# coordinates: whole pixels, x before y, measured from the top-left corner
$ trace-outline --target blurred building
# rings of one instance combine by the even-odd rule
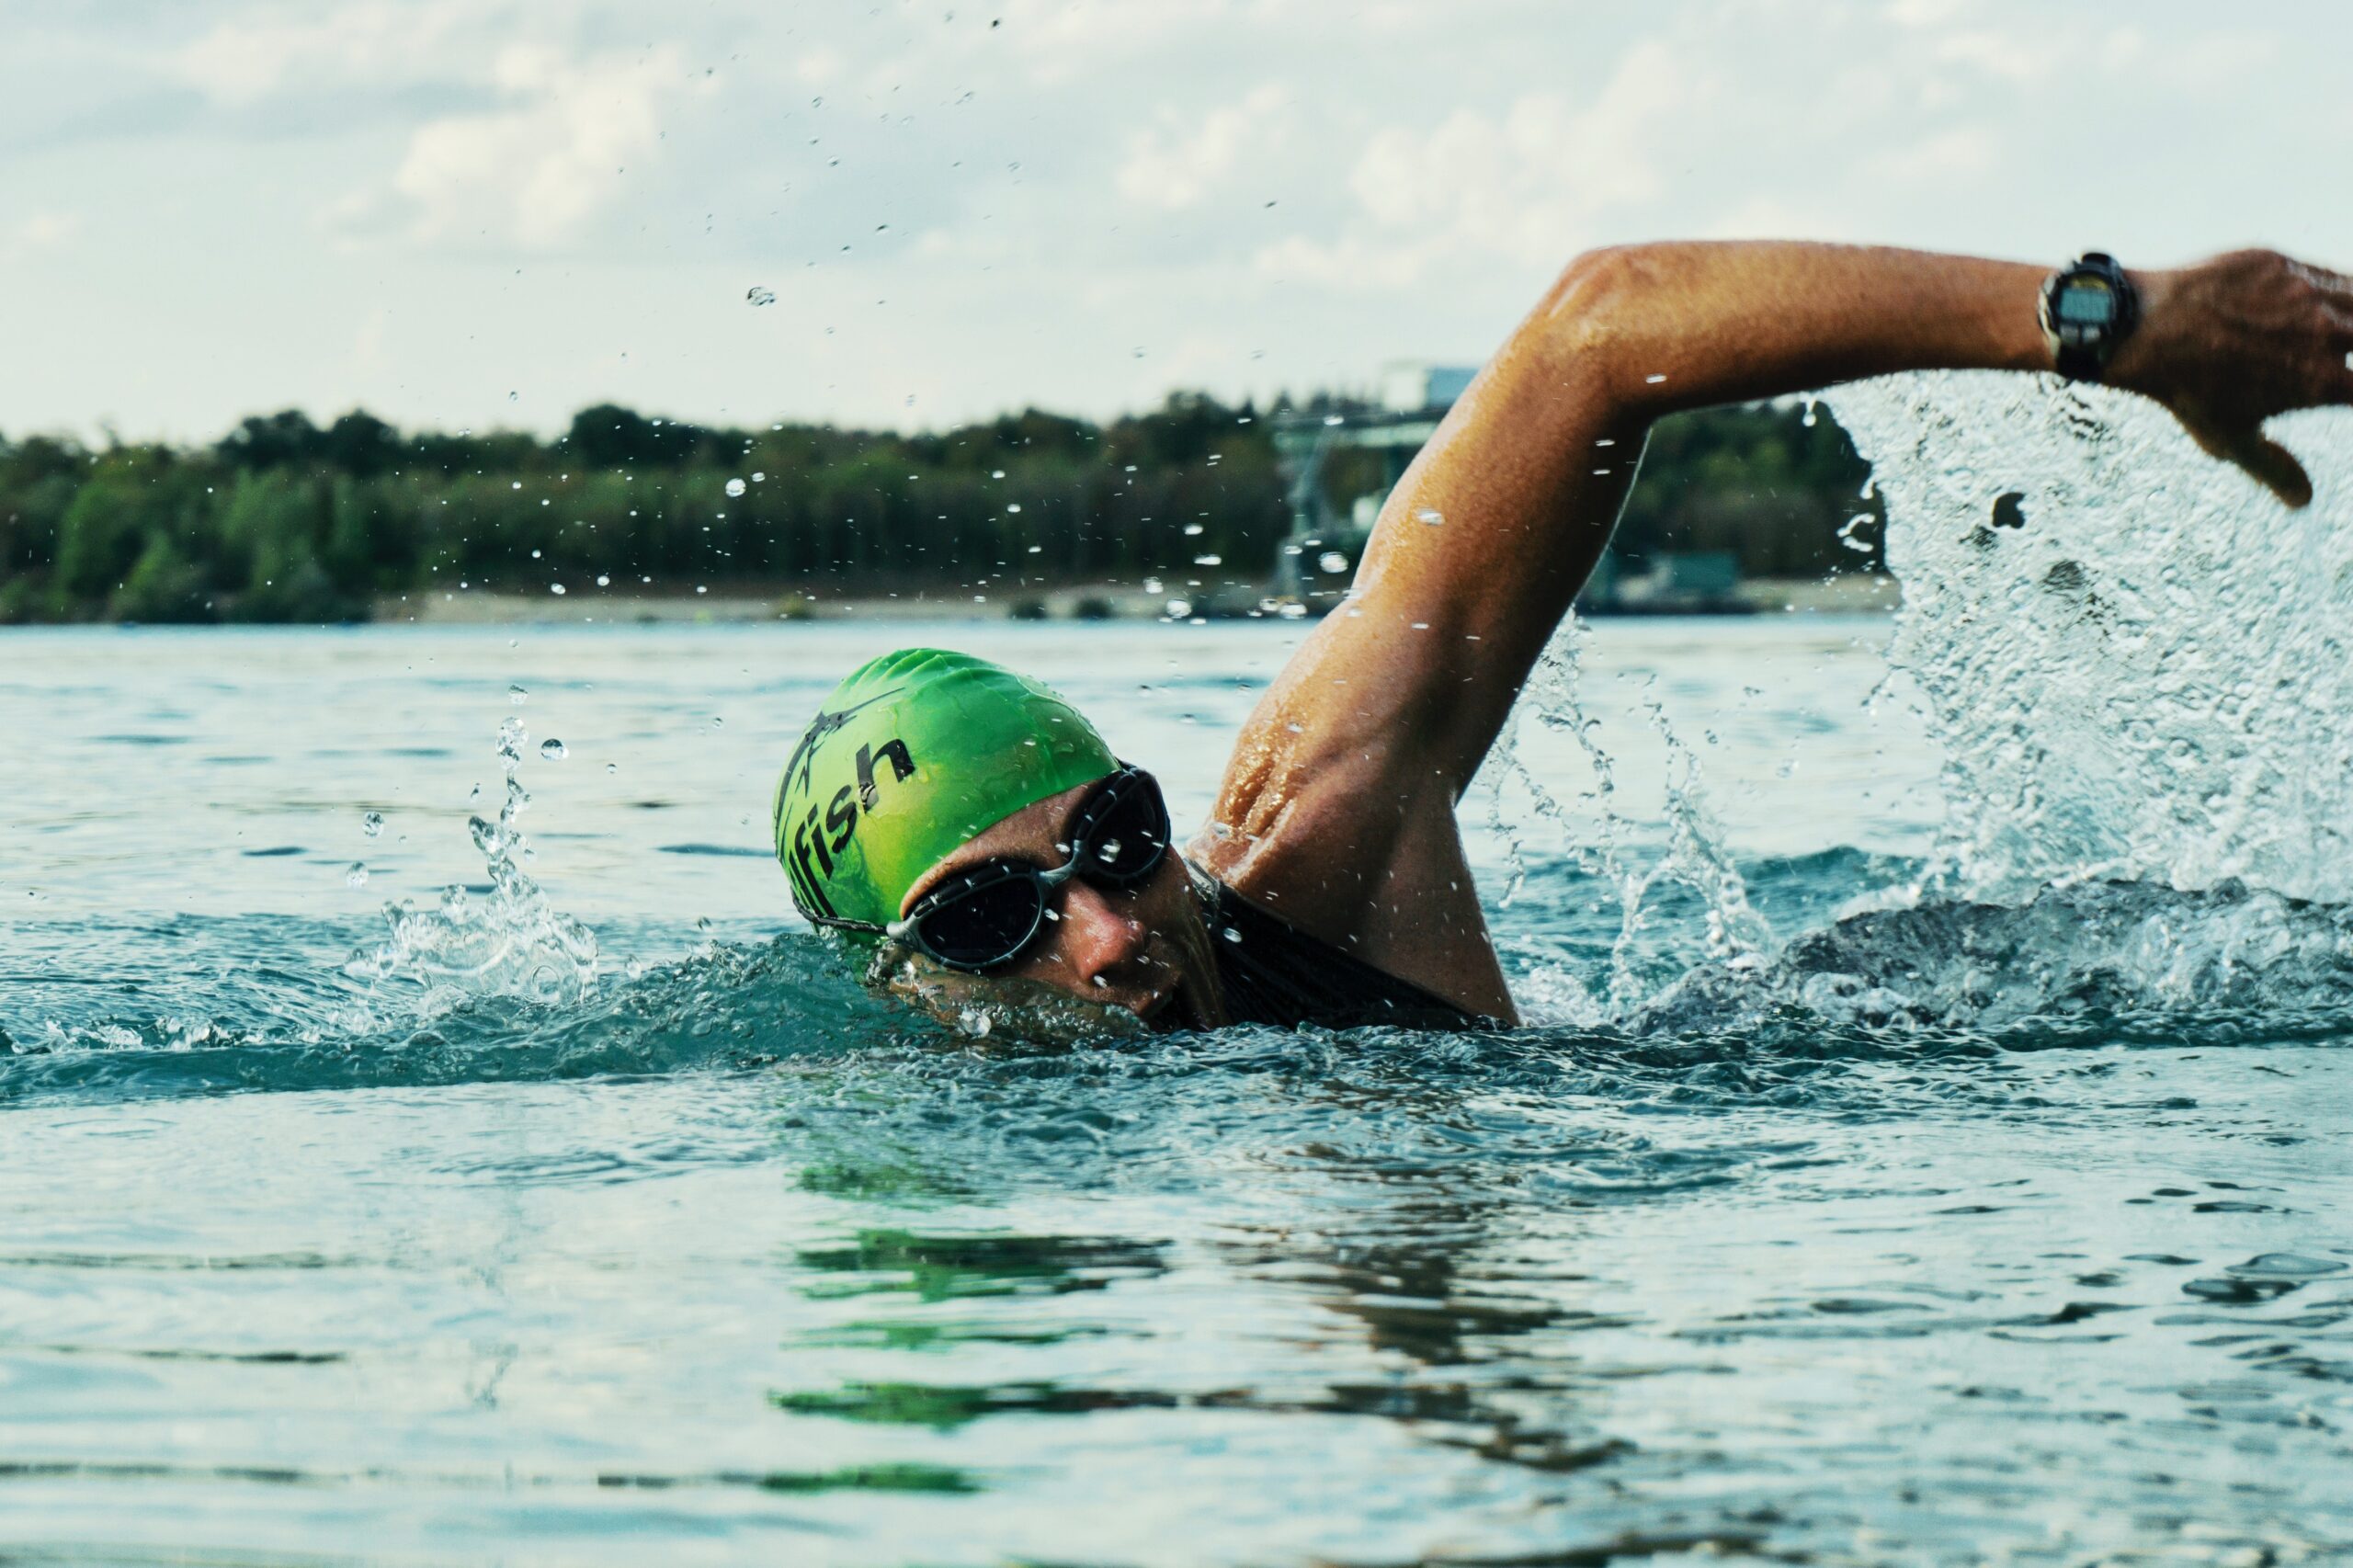
[[[1383,368],[1377,403],[1278,415],[1273,432],[1291,517],[1272,573],[1276,592],[1316,609],[1327,608],[1346,594],[1370,536],[1397,482],[1477,374],[1477,368],[1399,360]],[[1606,551],[1577,603],[1586,614],[1694,614],[1746,612],[1737,557],[1729,551],[1653,552],[1642,573],[1630,572],[1616,554]]]

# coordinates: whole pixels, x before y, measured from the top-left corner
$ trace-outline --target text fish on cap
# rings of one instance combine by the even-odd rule
[[[912,648],[879,656],[849,676],[827,697],[785,765],[771,813],[775,847],[798,908],[806,917],[882,925],[897,918],[904,895],[932,866],[982,831],[1030,804],[1115,771],[1120,765],[1095,728],[1064,699],[1037,682],[989,661],[950,651]]]

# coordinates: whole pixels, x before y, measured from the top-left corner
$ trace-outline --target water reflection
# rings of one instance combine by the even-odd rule
[[[1290,1182],[1323,1188],[1322,1224],[1223,1223],[1181,1237],[926,1230],[858,1223],[835,1244],[798,1248],[790,1262],[796,1292],[809,1302],[857,1302],[858,1315],[821,1323],[788,1339],[786,1352],[870,1351],[858,1377],[773,1391],[770,1403],[787,1415],[956,1434],[999,1416],[1094,1416],[1115,1412],[1209,1413],[1385,1422],[1416,1440],[1531,1472],[1567,1473],[1610,1462],[1633,1446],[1601,1431],[1584,1397],[1596,1385],[1563,1336],[1632,1321],[1556,1299],[1586,1281],[1555,1267],[1535,1282],[1486,1257],[1490,1231],[1510,1221],[1508,1202],[1441,1162],[1404,1169],[1389,1146],[1352,1151],[1318,1140],[1267,1153]],[[841,1195],[858,1218],[937,1205],[937,1185],[904,1162],[862,1168],[835,1157],[800,1185]],[[1107,1347],[1083,1358],[1104,1376],[1037,1375],[1037,1350],[1083,1340]],[[1424,1085],[1395,1085],[1386,1114],[1451,1117],[1462,1109]],[[1020,1206],[1018,1180],[978,1191],[967,1167],[959,1205]],[[1338,1086],[1311,1081],[1305,1097],[1324,1113]],[[1347,1214],[1347,1230],[1328,1228],[1333,1212]],[[1345,1094],[1365,1108],[1362,1084]]]

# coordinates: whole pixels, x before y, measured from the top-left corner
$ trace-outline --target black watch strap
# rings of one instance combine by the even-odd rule
[[[2056,349],[2054,359],[2056,370],[2063,377],[2071,381],[2097,381],[2105,369],[2106,356],[2087,346],[2061,343]]]

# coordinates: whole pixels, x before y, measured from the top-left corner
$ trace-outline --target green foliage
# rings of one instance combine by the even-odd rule
[[[1863,494],[1871,472],[1828,415],[1786,405],[1755,404],[1706,410],[1665,419],[1655,426],[1643,456],[1640,478],[1618,526],[1612,551],[1637,567],[1651,554],[1664,551],[1731,551],[1749,575],[1791,577],[1878,566],[1881,503]],[[1842,545],[1837,532],[1861,513],[1870,517],[1849,536],[1863,551]]]
[[[1238,581],[1264,576],[1290,520],[1267,419],[1199,393],[1176,393],[1160,409],[1098,426],[1033,409],[958,429],[905,436],[792,424],[746,431],[682,425],[608,404],[582,410],[552,443],[518,433],[404,433],[359,410],[320,427],[297,410],[251,417],[209,449],[121,445],[93,452],[54,437],[0,443],[0,621],[97,619],[316,621],[364,618],[381,597],[467,586],[539,594],[607,574],[615,585],[675,593],[710,585],[799,603],[862,592],[1001,592],[1179,574],[1211,552]],[[1620,551],[1733,547],[1751,572],[1811,572],[1869,563],[1832,537],[1855,510],[1865,470],[1827,419],[1808,427],[1793,408],[1714,410],[1661,425],[1619,537]],[[1322,393],[1301,408],[1343,407]]]

